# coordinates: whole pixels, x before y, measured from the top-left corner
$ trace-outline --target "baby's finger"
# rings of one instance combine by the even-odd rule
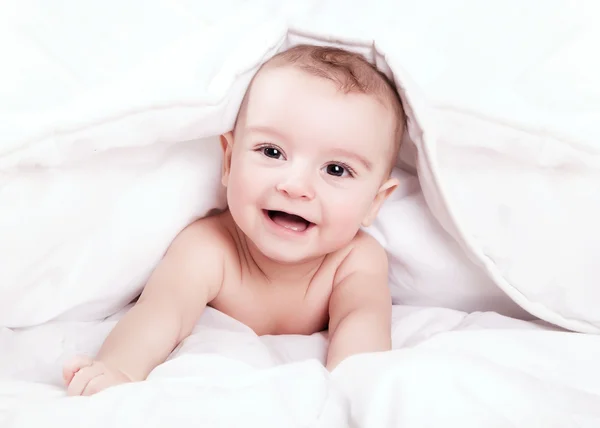
[[[77,356],[67,361],[63,367],[63,379],[66,386],[70,384],[75,374],[81,369],[85,367],[91,366],[93,363],[93,359],[85,356]]]
[[[81,394],[83,396],[89,396],[97,393],[111,386],[115,385],[114,379],[110,376],[104,373],[94,378],[89,381],[84,389]]]
[[[94,365],[80,369],[74,376],[68,387],[67,392],[68,396],[74,396],[81,395],[84,390],[90,381],[96,377],[104,373],[104,367],[100,364],[94,364]]]

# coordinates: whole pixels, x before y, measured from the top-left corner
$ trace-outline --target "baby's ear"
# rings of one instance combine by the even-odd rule
[[[385,201],[393,192],[397,188],[399,184],[399,179],[391,177],[383,183],[379,189],[377,194],[366,216],[361,224],[363,227],[367,227],[371,225],[375,219],[381,207]]]
[[[230,131],[220,136],[220,140],[223,153],[222,176],[221,180],[223,185],[227,187],[230,172],[232,152],[233,146],[233,132]]]

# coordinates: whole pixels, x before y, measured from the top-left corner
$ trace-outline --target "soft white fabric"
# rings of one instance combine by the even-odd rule
[[[458,314],[451,311],[444,314],[432,310],[424,311],[417,310],[408,317],[401,310],[394,332],[397,347],[399,331],[407,335],[402,349],[389,353],[364,355],[346,360],[333,373],[333,379],[350,400],[352,419],[361,427],[504,427],[596,427],[600,422],[600,377],[595,356],[600,350],[600,343],[595,336],[536,329],[534,325],[521,324],[489,314],[476,315],[458,320]],[[427,339],[414,333],[423,331]],[[451,317],[455,317],[455,324],[451,324]]]
[[[437,116],[438,133],[445,135],[438,140],[438,180],[443,183],[444,195],[449,208],[448,223],[470,254],[480,260],[489,274],[504,291],[534,315],[573,330],[598,333],[600,326],[600,290],[597,285],[600,278],[599,252],[600,186],[600,139],[585,143],[523,130],[500,123],[481,120],[475,116],[453,111],[447,111]],[[461,138],[457,138],[457,130],[469,129]]]
[[[460,6],[438,0],[349,5],[344,2],[224,2],[216,4],[159,0],[127,3],[103,2],[100,8],[86,2],[66,1],[55,7],[39,0],[4,2],[0,25],[0,41],[8,65],[0,73],[0,325],[17,327],[38,324],[54,319],[99,319],[120,309],[140,288],[176,233],[194,218],[224,204],[218,183],[218,149],[213,137],[231,127],[246,86],[259,65],[276,52],[301,42],[339,45],[362,53],[396,81],[410,117],[408,138],[399,165],[409,172],[417,170],[424,199],[417,188],[389,202],[373,232],[387,247],[392,257],[390,281],[395,301],[470,310],[485,309],[525,317],[512,300],[534,315],[576,331],[598,332],[599,266],[595,253],[600,239],[596,220],[600,214],[598,132],[600,92],[598,56],[593,54],[598,31],[593,18],[597,2],[558,0],[526,3],[462,1]]]
[[[205,312],[193,334],[177,349],[168,361],[154,370],[145,382],[115,387],[91,397],[66,398],[60,379],[62,361],[77,352],[94,354],[121,314],[101,322],[57,321],[21,330],[0,330],[0,357],[0,426],[5,427],[161,427],[167,425],[180,428],[198,426],[296,427],[300,426],[331,428],[354,426],[371,428],[441,426],[468,428],[525,426],[529,427],[568,426],[595,427],[600,421],[600,375],[596,365],[600,344],[595,336],[563,332],[540,324],[519,321],[491,313],[467,313],[446,309],[395,306],[393,310],[393,352],[349,358],[329,375],[323,367],[327,342],[324,334],[258,337],[244,325],[210,308]]]
[[[507,301],[506,295],[485,273],[470,262],[455,240],[443,229],[430,212],[428,208],[416,176],[396,168],[392,174],[400,180],[400,186],[383,206],[373,226],[367,229],[387,250],[390,269],[390,286],[394,303],[400,304],[448,307],[465,311],[486,310],[499,312],[505,315],[522,318],[532,317],[518,306]]]

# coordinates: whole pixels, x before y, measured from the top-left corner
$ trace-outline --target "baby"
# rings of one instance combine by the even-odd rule
[[[247,325],[259,335],[312,334],[329,328],[329,344],[326,365],[330,371],[350,355],[391,349],[391,299],[387,281],[388,267],[386,253],[377,241],[359,229],[370,225],[384,201],[399,184],[389,176],[398,151],[405,118],[397,94],[385,77],[360,56],[339,49],[300,45],[274,57],[260,68],[246,93],[233,131],[220,136],[223,150],[222,183],[226,186],[228,207],[223,213],[194,222],[179,233],[149,279],[137,303],[118,323],[102,346],[96,358],[78,357],[66,364],[62,373],[70,395],[90,395],[116,384],[144,380],[155,367],[165,361],[175,347],[191,333],[207,304]]]

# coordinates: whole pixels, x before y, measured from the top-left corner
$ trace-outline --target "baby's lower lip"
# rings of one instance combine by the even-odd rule
[[[300,231],[293,228],[287,227],[285,227],[275,222],[271,217],[269,213],[271,211],[264,209],[266,210],[262,210],[265,217],[267,221],[268,221],[277,227],[290,232],[298,234],[302,234],[306,232],[314,226],[315,226],[315,224],[311,222],[307,222],[308,224],[306,228],[306,229]]]

